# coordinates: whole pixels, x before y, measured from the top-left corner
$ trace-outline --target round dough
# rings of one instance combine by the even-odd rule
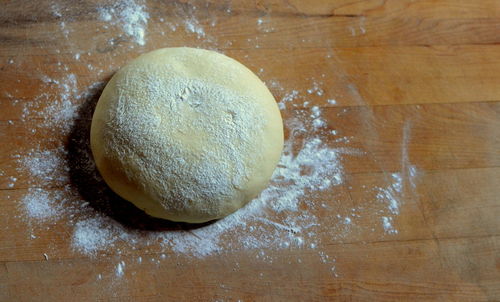
[[[171,220],[198,223],[221,218],[237,210],[259,194],[267,185],[280,157],[283,146],[283,126],[279,110],[273,97],[263,82],[245,66],[226,56],[212,51],[189,48],[164,48],[141,55],[117,72],[106,86],[99,100],[93,117],[91,129],[91,147],[97,167],[106,182],[115,192],[152,216]]]

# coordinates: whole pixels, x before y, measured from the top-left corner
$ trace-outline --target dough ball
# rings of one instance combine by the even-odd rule
[[[240,208],[259,194],[267,185],[280,157],[283,146],[283,126],[279,110],[272,95],[261,80],[245,66],[226,56],[212,51],[189,48],[166,48],[153,51],[140,56],[117,72],[106,86],[99,100],[93,117],[91,129],[91,147],[97,167],[107,184],[119,195],[152,216],[170,220],[197,223],[222,218]]]

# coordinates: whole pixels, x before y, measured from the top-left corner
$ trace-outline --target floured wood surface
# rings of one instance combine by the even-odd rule
[[[0,18],[0,301],[311,301],[344,300],[388,301],[415,300],[490,301],[500,299],[500,212],[499,208],[500,124],[500,58],[499,45],[500,7],[497,1],[349,1],[163,1],[124,0],[115,2],[11,1],[3,3]],[[109,191],[96,172],[87,146],[91,114],[103,86],[116,70],[138,55],[157,48],[176,46],[198,47],[216,50],[241,61],[262,78],[277,99],[285,122],[287,143],[278,171],[268,189],[246,208],[216,223],[197,226],[182,225],[151,219]]]

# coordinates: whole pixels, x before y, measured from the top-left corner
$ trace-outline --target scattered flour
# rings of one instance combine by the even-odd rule
[[[385,188],[375,188],[379,191],[376,196],[379,201],[382,202],[387,203],[389,209],[391,213],[395,215],[399,214],[399,200],[401,199],[402,187],[402,178],[399,172],[391,174],[392,180],[392,184]]]
[[[275,29],[271,24],[271,19],[268,17],[264,18],[258,18],[256,24],[257,22],[257,30],[264,33],[270,33],[274,31],[275,31]]]
[[[53,220],[57,215],[61,213],[63,209],[61,207],[57,202],[58,196],[55,196],[44,190],[39,188],[30,188],[27,193],[23,198],[23,203],[27,216],[34,219],[39,221],[48,220]]]
[[[59,4],[58,3],[54,3],[54,5],[53,3],[51,7],[52,13],[52,15],[58,18],[61,18],[62,17],[61,8]]]
[[[397,234],[398,232],[399,231],[395,229],[392,224],[393,218],[391,217],[385,217],[385,216],[381,218],[382,220],[383,227],[385,232],[389,234]]]
[[[186,32],[194,33],[197,34],[198,39],[199,39],[206,36],[205,32],[203,28],[199,23],[197,19],[193,17],[192,17],[185,19],[184,22]]]
[[[59,132],[68,133],[75,120],[78,107],[77,103],[83,95],[78,94],[77,80],[74,74],[70,73],[60,79],[49,78],[45,75],[41,77],[42,86],[43,90],[55,90],[59,93],[55,96],[46,92],[41,93],[30,102],[23,103],[23,112],[21,116],[21,121],[25,121],[30,118],[38,118],[42,120],[37,123],[37,126],[47,129],[55,133],[59,134]],[[36,128],[32,128],[32,133],[36,132]]]
[[[115,271],[116,276],[120,278],[123,277],[124,273],[125,263],[124,261],[120,261],[117,265]]]
[[[94,217],[79,221],[75,224],[73,239],[73,245],[82,252],[87,253],[91,253],[97,250],[102,250],[110,247],[118,238],[116,235],[116,229],[112,227],[115,224],[108,224],[109,220],[100,216]]]
[[[387,210],[384,211],[386,216],[383,216],[381,219],[383,228],[386,234],[397,234],[398,230],[393,226],[393,218],[399,214],[403,191],[403,179],[400,173],[393,173],[389,175],[391,176],[390,183],[387,187],[375,187],[374,189],[376,192],[376,200],[386,206]]]
[[[351,36],[356,36],[356,29],[354,27],[350,26],[348,28],[351,34]]]
[[[366,30],[365,25],[366,17],[364,16],[363,15],[360,19],[359,29],[360,29],[362,35],[366,34]]]
[[[324,91],[321,87],[322,83],[317,81],[313,81],[313,87],[308,89],[307,92],[309,94],[316,94],[318,96],[323,96],[324,92]]]
[[[300,106],[299,102],[302,102],[302,107],[307,107],[312,101],[311,97],[317,98],[318,97],[324,97],[325,93],[322,87],[323,83],[324,82],[312,79],[312,87],[308,89],[303,93],[300,91],[295,89],[288,92],[275,80],[268,82],[268,84],[273,91],[278,94],[284,94],[279,103],[278,104],[281,111],[287,109],[287,104],[291,104],[295,108]],[[327,104],[334,105],[338,102],[334,99],[326,99],[325,101]],[[326,125],[319,120],[316,120],[316,126],[319,127]],[[318,111],[314,113],[318,116],[319,117]],[[327,77],[324,73],[321,77]],[[319,106],[314,106],[317,108]]]
[[[35,194],[29,194],[24,200],[27,216],[32,218],[57,219],[67,215],[75,216],[69,221],[73,226],[72,244],[75,250],[90,255],[113,248],[118,251],[125,246],[132,247],[160,242],[163,250],[176,253],[201,257],[243,249],[253,250],[316,247],[321,243],[317,235],[320,222],[315,211],[319,206],[314,201],[317,194],[330,188],[342,184],[343,174],[341,155],[350,152],[343,148],[331,148],[323,142],[324,137],[315,131],[314,120],[320,118],[321,110],[317,107],[312,107],[310,116],[306,115],[291,118],[285,122],[292,134],[286,143],[284,152],[278,167],[275,172],[270,186],[256,199],[240,210],[230,216],[204,227],[192,230],[140,232],[128,229],[114,220],[97,212],[83,200],[79,200],[78,193],[69,185],[68,191],[62,191],[59,195],[71,195],[66,199],[62,196],[52,196],[42,189],[37,189],[36,194],[42,198],[35,198]],[[61,147],[53,150],[33,150],[19,159],[37,182],[67,182],[69,175],[66,150]],[[43,82],[54,84],[60,91],[63,99],[68,99],[70,95],[77,95],[72,87],[76,81],[71,76],[66,79],[59,81],[47,79]],[[92,167],[90,154],[82,155],[83,164]],[[43,112],[48,118],[58,112],[48,108]],[[66,118],[74,117],[76,112],[74,107]],[[259,259],[268,259],[264,252]],[[64,124],[68,127],[73,124],[69,122]],[[292,92],[293,96],[298,96],[298,92]],[[75,208],[74,204],[80,204],[79,208]]]
[[[17,182],[17,178],[12,176],[11,176],[7,179],[9,179],[9,183],[7,184],[8,188],[13,188],[15,185],[16,180]]]
[[[342,183],[342,167],[340,163],[340,155],[337,150],[326,147],[322,142],[320,138],[316,137],[306,142],[303,147],[295,157],[292,153],[292,144],[289,140],[286,145],[280,163],[274,174],[273,180],[273,184],[261,194],[261,197],[272,204],[272,208],[278,212],[285,210],[297,211],[299,205],[298,201],[307,191],[324,190]],[[303,173],[306,169],[309,173]]]
[[[126,35],[139,45],[145,45],[145,38],[149,15],[144,4],[139,4],[133,0],[121,0],[110,6],[99,7],[98,10],[100,20],[115,26],[119,26]]]
[[[345,148],[334,149],[325,145],[320,137],[307,137],[304,142],[292,135],[286,143],[283,155],[269,187],[256,199],[242,209],[223,219],[204,227],[188,231],[152,232],[145,234],[127,230],[119,224],[103,217],[91,218],[79,222],[75,228],[73,246],[78,250],[88,254],[92,254],[108,248],[116,242],[117,237],[130,244],[158,242],[166,249],[170,249],[176,253],[201,257],[243,249],[265,249],[302,248],[306,246],[316,246],[320,243],[316,233],[320,224],[314,211],[318,206],[312,201],[316,193],[341,184],[343,172],[340,155],[346,153]],[[307,121],[295,121],[286,124],[291,126],[294,133],[306,133]],[[278,218],[282,212],[288,213],[282,218]],[[300,207],[301,203],[307,205],[306,210]],[[300,149],[293,153],[301,145]]]
[[[286,109],[286,104],[290,102],[292,102],[299,97],[299,91],[297,90],[293,90],[290,92],[285,94],[285,95],[278,104],[278,105],[281,111],[282,110]]]
[[[312,112],[311,117],[313,120],[312,119],[312,124],[314,127],[315,128],[321,128],[326,126],[326,122],[321,116],[321,109],[317,106],[313,106],[311,109]]]
[[[18,171],[22,171],[27,168],[33,178],[32,181],[45,184],[52,184],[56,183],[63,184],[69,181],[68,173],[69,171],[69,167],[65,159],[67,152],[63,147],[58,147],[57,149],[47,150],[33,149],[17,160],[23,165],[17,169]]]
[[[350,213],[336,216],[334,204],[336,203],[335,188],[343,185],[344,177],[342,158],[344,154],[356,155],[360,152],[343,146],[349,143],[349,137],[332,137],[338,134],[336,130],[329,129],[319,106],[307,107],[319,99],[331,105],[337,104],[334,99],[327,99],[322,82],[313,79],[311,88],[305,91],[287,90],[276,80],[269,82],[270,89],[283,97],[278,104],[281,110],[298,107],[302,111],[284,121],[290,134],[278,167],[273,176],[270,186],[257,198],[242,209],[223,219],[203,227],[189,230],[155,231],[139,231],[128,228],[90,206],[79,194],[77,189],[70,184],[60,190],[30,189],[23,199],[21,205],[28,218],[38,222],[67,220],[72,233],[72,246],[76,251],[88,255],[94,255],[111,250],[120,254],[128,250],[159,244],[162,252],[161,259],[166,259],[165,253],[173,253],[200,258],[240,250],[255,251],[255,258],[272,263],[273,258],[266,253],[270,250],[295,249],[310,249],[320,253],[321,261],[328,264],[334,276],[338,276],[334,257],[330,257],[322,251],[322,233],[325,228],[337,234],[332,239],[344,239],[350,231],[356,229],[356,218],[359,214]],[[24,107],[23,122],[34,117],[43,119],[38,126],[56,132],[68,133],[78,117],[78,104],[86,96],[79,91],[77,77],[68,71],[67,75],[58,79],[43,77],[42,84],[58,93],[42,93],[33,103],[29,103]],[[16,159],[20,164],[20,170],[27,170],[34,179],[34,183],[51,184],[67,184],[69,180],[68,153],[63,146],[49,149],[36,147]],[[149,15],[143,2],[131,0],[121,0],[110,6],[101,6],[98,10],[100,20],[121,29],[123,33],[139,45],[145,45]],[[386,188],[376,188],[376,199],[388,209],[379,220],[387,234],[397,234],[393,219],[399,213],[402,178],[400,174],[396,173],[392,175],[393,183]],[[160,20],[173,31],[183,25],[186,32],[196,34],[199,39],[208,37],[204,29],[194,16],[187,16],[181,25]],[[257,21],[258,30],[265,32],[274,30],[264,18]],[[116,265],[115,273],[118,278],[124,276],[125,262],[121,261]],[[82,164],[92,168],[91,155],[82,150]],[[76,53],[73,59],[80,60],[81,53]],[[99,68],[88,64],[90,70]],[[60,26],[65,30],[65,23]],[[39,238],[32,234],[32,238]]]

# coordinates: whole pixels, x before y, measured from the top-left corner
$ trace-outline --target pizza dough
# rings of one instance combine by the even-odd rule
[[[221,218],[235,211],[257,196],[267,185],[280,157],[283,146],[283,127],[279,110],[273,97],[262,81],[242,64],[224,55],[212,51],[189,48],[165,48],[146,53],[131,62],[116,73],[105,88],[99,100],[93,117],[91,129],[91,147],[97,167],[107,184],[118,194],[152,216],[171,220],[198,223]]]

